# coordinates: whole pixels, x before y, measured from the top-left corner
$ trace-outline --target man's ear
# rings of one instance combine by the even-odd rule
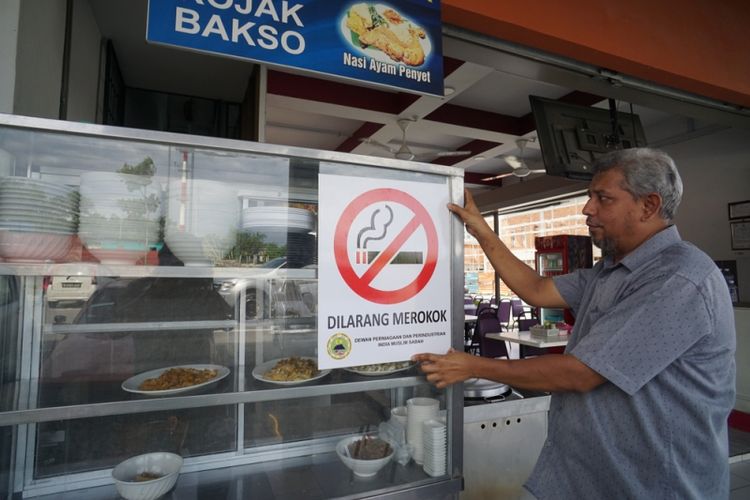
[[[656,193],[650,193],[642,198],[643,202],[641,221],[647,221],[655,216],[659,217],[662,204],[662,200],[660,195]]]

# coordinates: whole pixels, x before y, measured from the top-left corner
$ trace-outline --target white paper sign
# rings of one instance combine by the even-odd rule
[[[446,352],[451,345],[450,324],[450,218],[446,206],[449,201],[449,185],[319,174],[318,266],[319,270],[318,311],[318,362],[321,369],[408,360],[412,354],[422,352]]]

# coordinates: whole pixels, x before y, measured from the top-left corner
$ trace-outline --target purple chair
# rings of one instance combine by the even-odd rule
[[[511,315],[513,319],[513,324],[517,325],[520,318],[525,318],[526,311],[523,306],[523,303],[520,298],[510,298],[511,308]]]
[[[491,307],[488,301],[481,301],[477,306],[476,313],[477,315],[481,314],[482,311],[487,310],[491,310]]]
[[[511,303],[509,299],[501,299],[498,305],[497,312],[497,318],[502,328],[509,329],[510,322],[511,308]]]
[[[487,308],[479,314],[475,331],[478,332],[479,348],[479,352],[480,356],[493,358],[500,357],[504,357],[509,358],[507,347],[504,341],[485,338],[486,334],[491,333],[499,333],[502,329],[495,313],[491,308]]]

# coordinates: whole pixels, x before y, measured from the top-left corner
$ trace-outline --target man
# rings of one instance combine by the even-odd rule
[[[441,388],[474,377],[501,381],[517,388],[552,392],[547,439],[525,489],[536,498],[590,499],[613,498],[656,499],[689,499],[728,498],[729,486],[727,418],[734,404],[735,368],[734,363],[735,337],[732,307],[726,284],[713,260],[692,245],[682,241],[672,220],[682,195],[682,184],[673,160],[665,153],[644,147],[611,152],[595,162],[588,200],[583,210],[593,242],[602,249],[603,259],[593,267],[553,278],[541,277],[514,256],[485,222],[468,191],[463,208],[453,204],[447,207],[461,218],[481,246],[504,282],[527,303],[539,307],[571,308],[577,320],[564,354],[551,354],[523,360],[495,360],[452,351],[444,355],[422,354],[414,356],[429,380]]]

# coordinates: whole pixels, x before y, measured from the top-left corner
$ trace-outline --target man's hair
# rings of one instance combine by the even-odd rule
[[[610,152],[597,158],[592,166],[593,175],[615,168],[622,172],[624,179],[624,184],[622,188],[629,192],[635,199],[639,199],[651,193],[658,193],[663,201],[659,215],[670,223],[673,219],[680,203],[683,191],[683,185],[676,166],[672,158],[664,152],[656,149],[648,148],[630,148]]]

